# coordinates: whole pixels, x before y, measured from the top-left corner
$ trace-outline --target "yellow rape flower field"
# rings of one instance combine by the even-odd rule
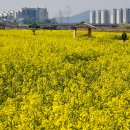
[[[77,31],[77,37],[73,39],[73,30],[65,31],[50,31],[38,30],[35,35],[29,30],[0,30],[0,130],[129,130],[130,128],[130,42],[129,38],[125,43],[121,39],[121,33],[107,32],[93,32],[93,38],[87,38],[86,31]],[[126,34],[130,37],[129,33]]]

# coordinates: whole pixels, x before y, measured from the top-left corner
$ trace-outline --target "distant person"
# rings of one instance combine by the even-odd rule
[[[74,32],[73,36],[76,37],[76,33],[77,29],[78,28],[74,27],[73,26]]]
[[[124,31],[122,35],[122,40],[125,42],[127,38],[127,35],[125,31]]]

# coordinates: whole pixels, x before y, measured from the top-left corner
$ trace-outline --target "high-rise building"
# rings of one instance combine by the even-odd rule
[[[28,23],[36,22],[36,8],[28,8],[24,7],[26,8],[22,8],[22,18],[24,18],[25,22],[25,23],[29,24]]]
[[[48,18],[48,12],[46,8],[37,8],[36,13],[36,21],[37,23],[41,23],[45,22]]]
[[[90,22],[91,24],[95,24],[96,23],[96,19],[94,18],[96,18],[96,14],[95,10],[91,11],[90,12]]]
[[[117,9],[114,9],[110,10],[110,24],[116,24],[117,22]]]
[[[24,7],[26,8],[22,8],[21,12],[20,10],[18,11],[12,11],[14,10],[10,11],[4,11],[0,12],[0,21],[13,22],[17,22],[19,24],[30,24],[34,22],[39,23],[37,24],[42,24],[46,22],[47,20],[48,22],[48,12],[46,8],[28,8]]]
[[[96,24],[101,24],[101,10],[97,10],[96,13],[96,19],[95,17],[96,21]]]
[[[44,21],[48,19],[48,12],[46,8],[28,8],[24,7],[26,8],[22,8],[22,18],[24,18],[25,23],[28,24],[32,23],[33,22],[42,23],[46,22]]]
[[[22,10],[21,12],[20,10],[16,12],[16,19],[18,19],[22,18]]]
[[[124,24],[122,23],[126,24],[129,24],[130,22],[130,9],[128,8],[124,9],[124,11],[121,7],[120,9],[116,9],[108,10],[106,9],[102,10],[98,10],[94,11],[96,10],[90,12],[90,23],[95,24],[93,23],[98,24]]]
[[[117,22],[115,23],[119,24],[122,24],[123,22],[123,9],[121,8],[119,9],[117,9]]]
[[[101,10],[101,24],[109,24],[109,23],[110,19],[109,21],[110,14],[109,16],[109,11],[105,9],[106,10]]]
[[[9,21],[7,22],[16,20],[16,11],[12,11],[14,10],[10,11],[4,11],[0,13],[1,14],[0,17],[1,22],[2,21],[7,21],[5,22]]]
[[[130,23],[130,9],[129,8],[125,8],[127,9],[124,9],[123,14],[123,23],[126,24]]]

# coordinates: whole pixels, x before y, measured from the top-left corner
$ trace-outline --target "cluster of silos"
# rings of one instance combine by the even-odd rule
[[[120,9],[116,9],[108,10],[107,9],[101,10],[94,10],[90,11],[90,23],[93,24],[126,24],[130,23],[130,9],[128,8],[124,9],[124,11],[121,7]]]

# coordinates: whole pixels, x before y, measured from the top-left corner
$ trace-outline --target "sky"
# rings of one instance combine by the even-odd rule
[[[39,8],[46,7],[48,9],[49,15],[50,18],[55,17],[59,15],[59,10],[64,11],[64,14],[70,16],[77,14],[78,14],[87,10],[100,9],[105,9],[122,8],[130,8],[130,0],[0,0],[0,11],[8,10],[19,10],[24,7],[41,7]]]

